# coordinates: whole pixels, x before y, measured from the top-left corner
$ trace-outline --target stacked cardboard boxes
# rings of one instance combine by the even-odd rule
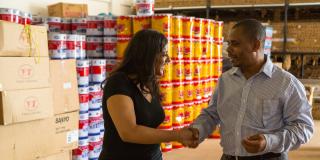
[[[56,61],[50,61],[48,55],[47,35],[45,27],[33,26],[25,26],[4,21],[0,21],[0,85],[0,149],[1,159],[12,160],[29,160],[40,159],[45,160],[66,159],[70,159],[69,151],[77,147],[78,141],[78,126],[79,116],[78,112],[79,106],[79,102],[77,96],[77,84],[74,60]],[[74,69],[71,72],[70,68]]]
[[[311,53],[320,51],[320,34],[318,31],[319,26],[320,28],[320,23],[316,22],[290,22],[288,23],[287,42],[287,51],[290,52],[311,52]],[[272,50],[275,51],[282,51],[283,41],[283,24],[284,23],[280,22],[278,23],[274,23],[270,24],[272,25],[274,29],[273,34],[274,32],[273,45]]]

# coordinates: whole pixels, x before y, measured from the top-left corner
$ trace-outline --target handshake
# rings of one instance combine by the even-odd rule
[[[199,138],[199,133],[198,129],[190,127],[186,127],[178,131],[178,136],[179,134],[178,138],[179,136],[178,142],[182,143],[185,147],[194,148],[196,148],[199,144],[200,143]]]

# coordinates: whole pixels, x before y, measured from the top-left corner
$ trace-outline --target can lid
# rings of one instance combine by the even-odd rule
[[[72,23],[86,23],[87,19],[86,21],[86,18],[73,18],[72,21]]]

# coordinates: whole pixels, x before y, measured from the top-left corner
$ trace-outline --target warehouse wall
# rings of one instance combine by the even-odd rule
[[[88,4],[88,9],[89,15],[96,15],[100,13],[107,13],[111,11],[112,14],[119,15],[126,15],[131,13],[131,9],[130,7],[132,4],[133,0],[0,0],[0,7],[9,8],[13,8],[28,12],[30,12],[35,15],[47,16],[47,6],[53,4],[60,2],[75,3],[84,3]]]

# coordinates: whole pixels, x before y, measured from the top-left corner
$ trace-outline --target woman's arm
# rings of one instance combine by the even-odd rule
[[[157,129],[152,128],[136,124],[136,120],[133,101],[130,97],[123,95],[114,95],[107,99],[107,108],[121,139],[125,142],[135,143],[142,144],[155,144],[163,142],[177,141],[186,145],[193,142],[194,138],[191,130],[186,128],[176,131],[168,131]]]

